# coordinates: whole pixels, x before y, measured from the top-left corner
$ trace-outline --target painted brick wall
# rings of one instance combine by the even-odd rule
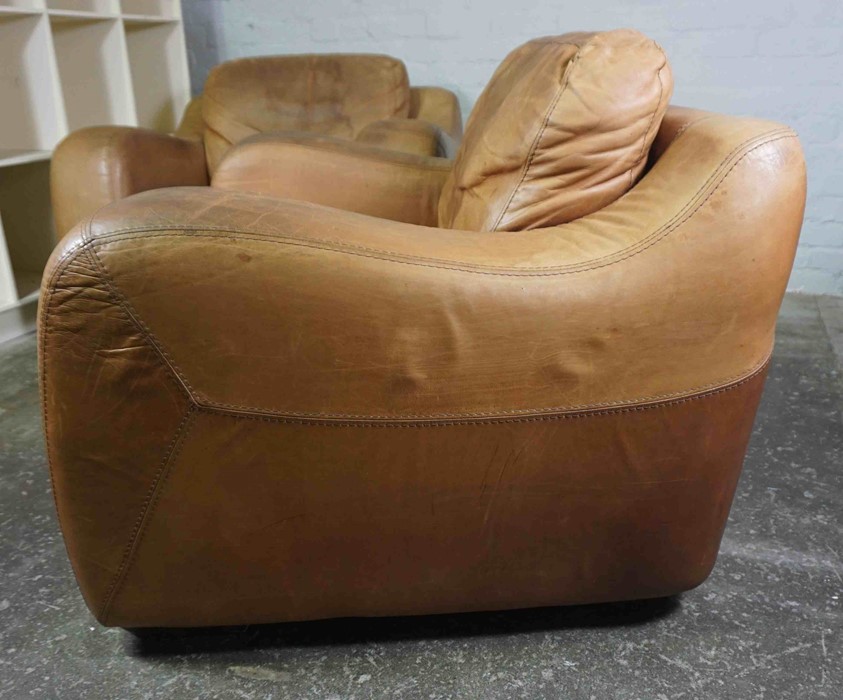
[[[182,0],[194,91],[200,91],[209,68],[222,60],[249,55],[310,52],[382,52],[404,59],[413,83],[443,85],[459,94],[465,116],[498,63],[510,49],[532,37],[581,29],[634,27],[655,38],[667,51],[676,77],[674,103],[739,114],[751,114],[785,122],[799,131],[807,155],[809,171],[809,200],[800,248],[790,286],[795,290],[843,295],[843,0],[591,0],[587,2],[559,2],[536,0],[523,6],[514,0]]]

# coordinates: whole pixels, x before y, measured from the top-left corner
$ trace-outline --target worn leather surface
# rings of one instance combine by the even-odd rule
[[[501,64],[472,110],[450,179],[444,188],[440,206],[440,225],[457,229],[519,231],[564,223],[597,211],[627,192],[645,166],[650,145],[657,132],[672,91],[672,77],[666,57],[656,43],[632,29],[598,33],[576,33],[533,40],[514,50]]]
[[[631,192],[605,208],[565,225],[519,233],[458,231],[391,221],[306,203],[212,188],[173,188],[133,196],[107,207],[66,239],[46,270],[39,341],[48,450],[62,528],[87,603],[102,622],[127,626],[232,624],[349,615],[405,614],[624,599],[675,593],[700,583],[713,563],[746,446],[803,215],[805,165],[795,134],[775,123],[685,111],[668,112],[661,155]]]
[[[51,161],[51,197],[57,235],[62,237],[75,225],[109,203],[132,194],[158,188],[188,185],[207,185],[209,181],[202,142],[193,138],[172,136],[145,129],[116,126],[102,126],[82,129],[72,133],[57,146]],[[188,133],[191,127],[184,125]]]
[[[368,145],[308,134],[264,134],[245,139],[228,151],[213,176],[212,188],[249,192],[283,198],[302,200],[390,220],[433,226],[437,224],[437,210],[440,193],[451,166],[450,160],[400,153],[393,141],[389,150]]]
[[[206,130],[214,137],[206,142],[209,168],[213,172],[222,155],[222,149],[258,133],[278,131],[305,131],[351,139],[367,124],[382,119],[408,116],[410,100],[407,72],[402,61],[387,56],[360,54],[331,55],[327,54],[245,58],[220,64],[210,72],[203,93],[203,114]]]

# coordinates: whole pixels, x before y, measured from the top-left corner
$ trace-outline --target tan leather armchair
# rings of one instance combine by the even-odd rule
[[[511,230],[502,210],[495,229],[443,228],[446,216],[455,216],[456,172],[471,171],[463,157],[490,126],[483,117],[493,94],[481,97],[454,165],[427,158],[338,148],[333,142],[279,143],[279,156],[311,164],[304,182],[282,184],[342,206],[361,198],[364,213],[236,190],[235,165],[227,188],[171,188],[140,194],[106,207],[74,230],[55,253],[44,278],[39,341],[47,445],[60,522],[83,595],[100,622],[120,626],[222,625],[344,616],[430,613],[580,603],[671,595],[702,583],[714,564],[767,371],[778,312],[795,251],[805,200],[805,167],[797,137],[780,124],[671,107],[662,120],[642,116],[631,151],[644,157],[616,178],[636,185],[610,203],[567,223]],[[535,215],[548,216],[536,171],[525,170],[510,200]],[[661,72],[647,109],[665,100]],[[608,178],[594,178],[588,196],[604,196]],[[605,136],[610,168],[624,154]],[[344,179],[350,192],[319,185],[330,178]]]
[[[220,159],[232,145],[251,135],[273,132],[311,133],[396,151],[429,156],[453,156],[462,134],[462,119],[456,95],[441,87],[410,87],[405,65],[398,59],[380,55],[330,54],[245,58],[224,63],[211,70],[202,96],[192,99],[175,134],[166,135],[145,129],[115,126],[91,127],[74,132],[58,146],[52,160],[51,187],[57,235],[65,235],[74,225],[112,201],[150,189],[185,185],[206,186]]]

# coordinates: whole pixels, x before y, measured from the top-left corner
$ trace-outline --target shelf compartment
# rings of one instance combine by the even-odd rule
[[[65,120],[61,104],[48,20],[42,15],[17,15],[2,13],[0,17],[0,103],[2,111],[2,128],[0,132],[0,149],[48,150],[53,148],[65,131]]]
[[[172,0],[121,0],[121,10],[124,15],[144,17],[155,17],[175,19],[179,18],[178,9],[178,4]]]
[[[23,300],[37,292],[42,272],[57,241],[54,231],[49,194],[49,161],[41,161],[0,168],[0,213],[9,265],[13,271],[14,290],[17,300]],[[0,275],[8,279],[7,275]]]
[[[122,29],[118,20],[95,20],[65,17],[51,17],[51,24],[60,80],[69,131],[87,126],[110,124],[135,124],[135,117],[130,85],[130,78]]]
[[[183,35],[179,23],[125,23],[125,33],[133,88],[137,110],[138,125],[163,132],[174,131],[190,96]]]

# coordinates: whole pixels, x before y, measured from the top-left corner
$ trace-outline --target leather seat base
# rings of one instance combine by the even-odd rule
[[[403,615],[585,603],[665,596],[692,588],[704,580],[714,565],[767,367],[741,380],[692,397],[644,405],[536,418],[389,424],[296,421],[190,406],[174,440],[164,468],[157,474],[140,528],[125,550],[131,554],[100,617],[106,624],[130,627],[227,625],[350,616]]]

